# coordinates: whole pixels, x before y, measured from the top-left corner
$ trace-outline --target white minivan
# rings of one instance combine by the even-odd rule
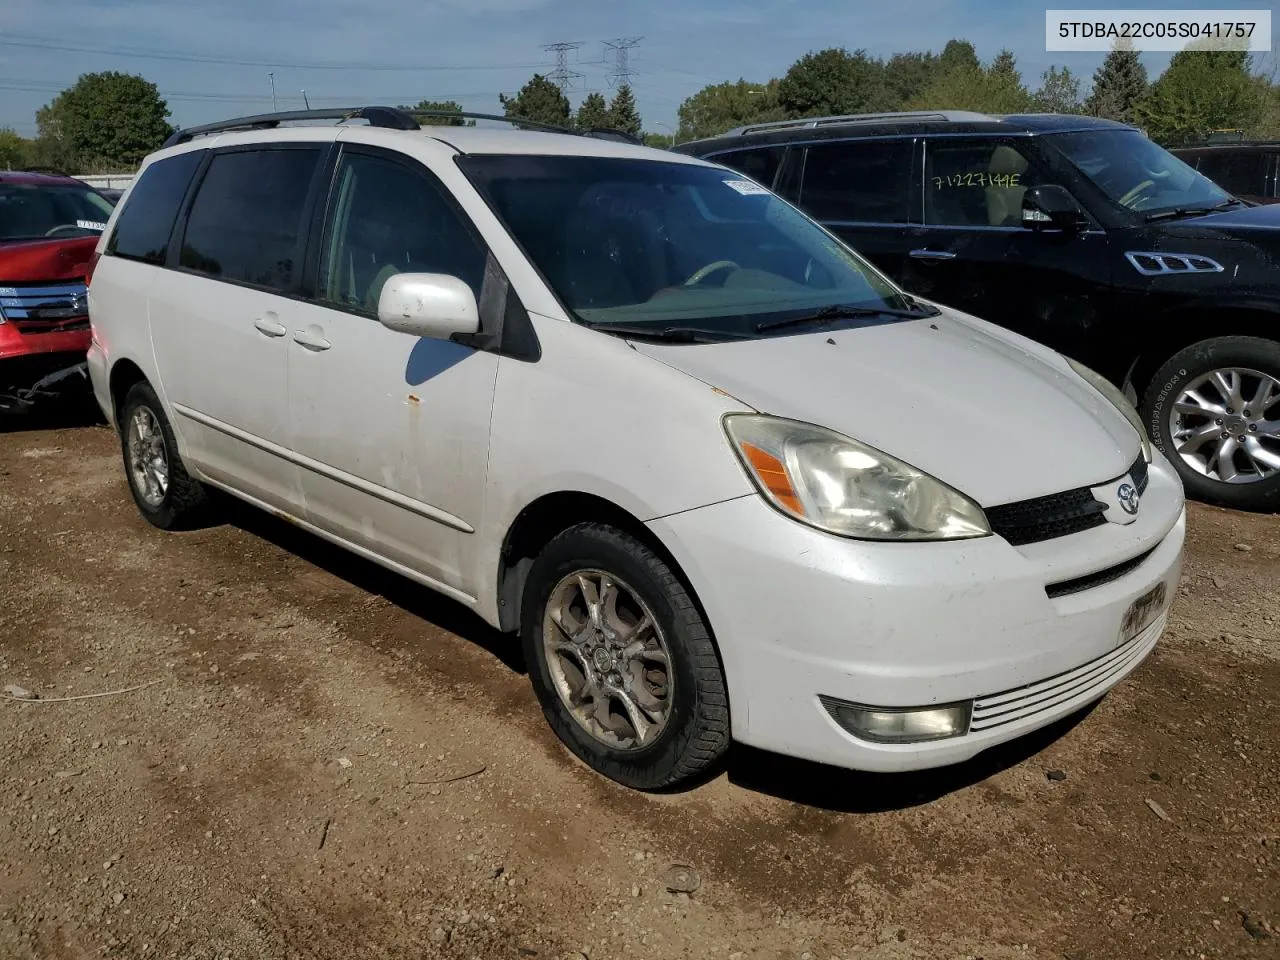
[[[181,132],[146,161],[103,232],[89,282],[91,376],[98,402],[120,435],[126,476],[141,514],[163,530],[205,522],[215,490],[246,500],[470,607],[496,628],[520,637],[532,683],[553,731],[581,760],[620,783],[649,790],[686,780],[714,764],[732,740],[841,767],[890,772],[952,764],[1082,709],[1130,674],[1158,643],[1180,575],[1185,528],[1183,488],[1127,401],[1103,378],[1040,345],[970,316],[907,295],[833,235],[755,182],[719,165],[606,137],[534,129],[425,125],[397,109],[371,108],[248,118]]]

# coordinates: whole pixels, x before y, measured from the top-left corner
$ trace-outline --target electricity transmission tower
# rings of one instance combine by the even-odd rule
[[[632,77],[637,73],[629,65],[629,52],[638,45],[643,37],[628,37],[604,42],[605,47],[612,51],[613,59],[613,68],[608,76],[610,86],[630,86]]]
[[[568,69],[568,55],[570,51],[575,51],[582,46],[584,42],[560,42],[544,45],[543,49],[552,52],[556,55],[556,67],[547,77],[558,85],[562,93],[566,92],[567,88],[571,87],[574,81],[583,77],[584,74]]]

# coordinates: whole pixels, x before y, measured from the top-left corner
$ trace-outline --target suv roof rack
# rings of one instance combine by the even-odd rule
[[[821,126],[880,122],[898,120],[909,120],[943,122],[992,122],[996,120],[992,115],[967,111],[900,111],[890,112],[837,115],[765,122],[737,127],[718,136],[739,136],[757,132],[790,128],[801,129],[811,129]]]
[[[462,111],[406,109],[382,106],[366,106],[277,112],[242,117],[175,130],[163,144],[164,148],[191,141],[199,136],[238,130],[273,129],[284,123],[323,120],[345,121],[364,118],[370,126],[400,130],[419,130],[423,127],[416,118],[427,117],[500,121],[519,127],[564,134],[615,140],[642,145],[642,140],[620,131],[599,129],[575,130],[518,117]]]

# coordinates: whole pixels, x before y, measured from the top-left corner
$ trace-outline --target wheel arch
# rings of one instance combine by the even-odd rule
[[[108,381],[108,387],[112,405],[111,418],[114,426],[119,427],[119,415],[128,391],[138,382],[149,382],[141,367],[128,358],[121,358],[112,365]]]
[[[1244,336],[1257,337],[1280,342],[1280,303],[1249,300],[1238,300],[1210,305],[1200,304],[1154,316],[1148,329],[1159,333],[1146,338],[1132,368],[1129,378],[1135,390],[1140,404],[1145,403],[1147,391],[1156,372],[1176,353],[1196,343],[1221,337]]]

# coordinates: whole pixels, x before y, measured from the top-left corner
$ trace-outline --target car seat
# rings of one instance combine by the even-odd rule
[[[1026,190],[1025,174],[1028,167],[1028,161],[1020,152],[1002,143],[995,148],[988,166],[989,182],[985,189],[989,224],[995,226],[1015,226],[1021,223],[1022,200]],[[1004,182],[990,182],[997,179]]]

